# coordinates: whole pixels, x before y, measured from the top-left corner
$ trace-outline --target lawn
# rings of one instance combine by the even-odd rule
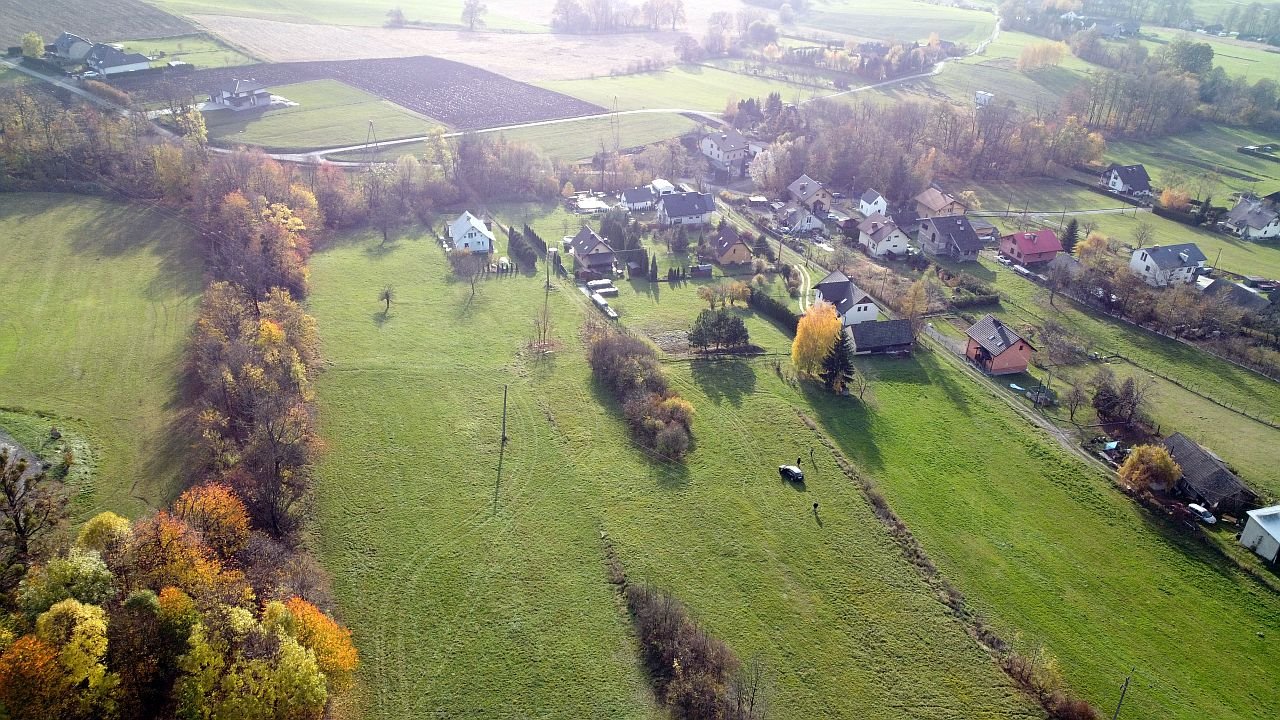
[[[104,509],[134,516],[166,502],[177,488],[183,441],[173,429],[175,413],[172,407],[181,357],[202,283],[190,232],[173,214],[81,196],[49,194],[6,194],[0,206],[0,235],[4,236],[5,261],[0,264],[0,407],[53,415],[53,419],[31,417],[34,437],[47,436],[47,422],[70,427],[90,440],[91,452],[82,460],[95,469],[82,485],[76,508],[80,517]]]
[[[1030,177],[1007,181],[993,179],[977,181],[969,180],[952,182],[955,191],[973,189],[981,201],[980,213],[1001,213],[1077,211],[1126,207],[1123,203],[1092,191],[1051,177]]]
[[[542,274],[482,281],[472,302],[466,285],[449,281],[440,251],[431,242],[410,235],[383,249],[374,237],[359,236],[314,256],[311,307],[321,326],[329,368],[317,383],[320,427],[329,449],[319,469],[319,548],[362,653],[361,700],[369,718],[415,718],[434,713],[481,717],[663,717],[648,692],[624,611],[604,579],[599,533],[607,533],[634,581],[652,581],[680,595],[695,615],[745,659],[760,653],[769,668],[771,717],[980,718],[1036,716],[990,659],[947,614],[887,535],[856,488],[842,475],[795,413],[795,393],[763,362],[670,364],[673,384],[696,406],[698,449],[683,468],[657,464],[629,442],[617,406],[590,382],[577,332],[583,318],[596,312],[576,289],[561,282],[550,298],[560,350],[541,359],[522,350],[543,297]],[[672,309],[668,324],[688,322],[696,311],[695,288],[662,289],[658,306]],[[776,465],[802,453],[809,484],[795,489],[778,481]],[[756,342],[784,348],[787,340],[770,322],[752,322]],[[504,387],[510,391],[501,482],[496,479]],[[563,218],[534,216],[533,225],[548,239],[562,233]],[[383,284],[394,285],[398,298],[385,318],[375,298]],[[522,206],[498,213],[520,223],[529,209]],[[640,291],[620,304],[643,302]]]
[[[1142,212],[1135,217],[1131,215],[1092,215],[1078,217],[1082,225],[1088,221],[1094,222],[1098,230],[1116,238],[1125,243],[1131,243],[1136,228],[1143,222],[1151,225],[1155,234],[1152,244],[1166,245],[1189,242],[1195,243],[1207,257],[1210,265],[1243,275],[1260,275],[1280,278],[1280,246],[1244,240],[1233,235],[1208,231]]]
[[[990,13],[915,1],[887,0],[822,0],[810,4],[810,10],[799,15],[798,24],[823,33],[839,33],[863,38],[909,42],[928,39],[935,31],[942,39],[975,45],[990,36],[996,18]]]
[[[1151,375],[1151,369],[1218,401],[1274,421],[1280,421],[1280,386],[1256,374],[1220,360],[1189,346],[1086,310],[1060,296],[1054,308],[1048,304],[1048,291],[983,257],[984,271],[994,276],[994,285],[1006,299],[995,313],[1019,327],[1026,323],[1041,326],[1046,319],[1053,319],[1077,337],[1095,341],[1095,351],[1102,355],[1121,354],[1149,371],[1140,373],[1121,363],[1114,366],[1117,373],[1156,381],[1153,415],[1166,435],[1179,430],[1206,444],[1238,469],[1247,480],[1273,496],[1280,496],[1280,432]],[[1078,370],[1079,379],[1087,381],[1097,369],[1092,367]]]
[[[373,122],[378,140],[385,140],[425,135],[442,124],[335,80],[320,80],[272,87],[272,93],[296,102],[299,106],[262,111],[215,110],[205,114],[210,140],[220,145],[256,145],[275,151],[300,151],[361,144],[366,140],[369,123]]]
[[[804,85],[762,79],[700,65],[680,65],[662,71],[621,76],[611,76],[580,80],[545,81],[534,84],[612,109],[616,100],[620,109],[666,108],[722,112],[730,99],[764,98],[773,92],[780,92],[784,102],[797,103],[833,92]]]
[[[137,52],[157,59],[152,65],[161,66],[170,61],[183,61],[189,63],[199,69],[203,69],[247,65],[258,61],[208,35],[185,35],[176,37],[128,41],[123,42],[125,52]]]
[[[1168,28],[1151,27],[1143,29],[1144,35],[1156,35],[1156,40],[1143,39],[1142,44],[1154,55],[1165,45],[1178,38],[1185,38],[1191,41],[1207,43],[1214,48],[1214,65],[1222,67],[1229,77],[1243,77],[1253,82],[1263,78],[1274,78],[1280,74],[1280,49],[1266,49],[1258,44],[1246,43]]]
[[[257,3],[250,0],[152,0],[159,8],[178,15],[226,15],[298,23],[313,23],[378,27],[386,24],[388,11],[397,5],[375,0],[279,0],[269,3]],[[460,25],[463,0],[431,0],[431,2],[400,5],[407,20],[437,25]],[[495,30],[546,31],[547,27],[537,25],[495,9],[484,17],[487,28]]]
[[[1170,170],[1192,178],[1210,172],[1218,172],[1221,182],[1211,193],[1217,204],[1227,203],[1228,192],[1252,190],[1265,194],[1280,189],[1280,163],[1239,153],[1236,149],[1241,146],[1280,142],[1280,137],[1265,135],[1245,130],[1215,125],[1204,125],[1201,129],[1148,141],[1136,140],[1114,140],[1108,142],[1106,162],[1141,163],[1145,165],[1155,184],[1159,186]]]

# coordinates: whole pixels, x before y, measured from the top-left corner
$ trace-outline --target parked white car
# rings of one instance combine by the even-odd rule
[[[1215,516],[1212,513],[1202,506],[1198,504],[1188,504],[1186,507],[1202,521],[1207,524],[1215,524],[1217,520]]]

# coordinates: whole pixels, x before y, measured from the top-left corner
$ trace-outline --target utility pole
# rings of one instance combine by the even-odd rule
[[[506,432],[507,406],[508,386],[504,384],[503,415],[502,419],[500,445],[500,454],[497,472],[497,477],[495,485],[494,506],[494,511],[496,514],[500,486],[501,472],[504,457],[505,449],[508,439]]]
[[[1117,720],[1126,695],[1128,686],[1129,686],[1134,668],[1131,668],[1130,674],[1126,678],[1122,686],[1120,698],[1115,711],[1112,716],[1112,720]]]

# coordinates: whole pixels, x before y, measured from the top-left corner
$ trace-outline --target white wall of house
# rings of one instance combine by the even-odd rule
[[[150,67],[150,61],[146,61],[101,69],[99,72],[104,75],[112,75],[149,69]]]
[[[461,238],[454,238],[454,244],[456,249],[487,253],[492,251],[492,244],[489,237],[475,228],[472,228],[463,234]]]
[[[1242,228],[1241,236],[1253,240],[1266,239],[1280,237],[1280,216],[1277,216],[1267,225],[1261,229],[1248,227]]]
[[[863,304],[855,305],[845,314],[843,319],[846,326],[855,325],[864,322],[870,322],[875,321],[878,316],[878,307],[873,303],[868,302]]]
[[[859,239],[859,244],[863,246],[872,257],[881,258],[890,253],[902,255],[906,253],[909,247],[909,240],[906,234],[900,230],[896,230],[878,243],[873,242],[871,236],[864,232],[860,232]]]
[[[825,229],[825,223],[811,212],[806,211],[799,213],[799,218],[788,227],[792,233],[801,233]]]
[[[1275,561],[1280,553],[1280,541],[1265,530],[1257,520],[1251,516],[1248,520],[1241,534],[1239,542],[1243,546],[1249,548],[1262,557],[1268,560]]]
[[[859,205],[859,211],[864,217],[869,217],[874,214],[887,215],[887,203],[881,195],[874,203],[869,204],[864,201],[860,200]]]
[[[1111,171],[1106,185],[1110,189],[1117,192],[1128,192],[1128,187],[1123,182],[1118,172],[1114,171]]]
[[[1195,277],[1195,270],[1204,264],[1200,263],[1195,266],[1173,268],[1168,270],[1160,268],[1145,250],[1135,250],[1131,258],[1130,269],[1148,284],[1154,287],[1166,287],[1172,285],[1191,283]]]
[[[711,216],[710,212],[698,215],[670,217],[665,210],[665,205],[660,205],[658,217],[659,223],[663,225],[704,225],[710,222]]]
[[[741,148],[728,150],[724,150],[720,145],[718,141],[718,137],[708,135],[701,140],[701,150],[704,155],[712,159],[724,162],[730,162],[741,159],[745,159],[746,155],[746,148]]]

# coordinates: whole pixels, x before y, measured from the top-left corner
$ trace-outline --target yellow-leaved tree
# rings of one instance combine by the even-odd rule
[[[1140,490],[1145,490],[1153,488],[1169,488],[1181,478],[1182,470],[1165,448],[1157,445],[1141,445],[1133,448],[1119,471],[1120,478],[1128,484]]]
[[[821,372],[824,360],[834,345],[835,338],[842,329],[842,322],[833,305],[824,301],[819,301],[811,305],[808,311],[800,318],[792,350],[792,361],[798,373],[815,378]]]

